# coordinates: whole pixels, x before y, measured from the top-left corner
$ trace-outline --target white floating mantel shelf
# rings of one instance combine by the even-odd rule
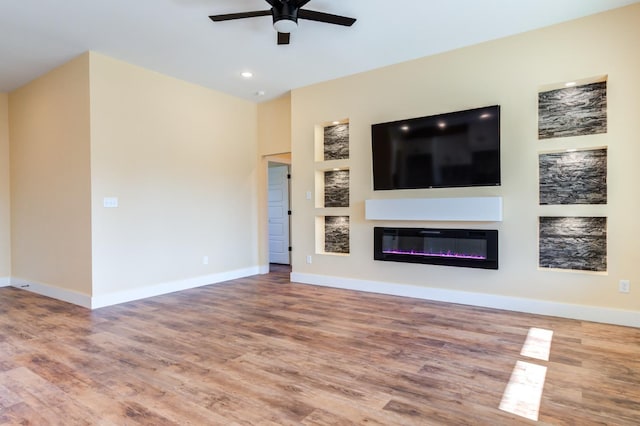
[[[422,198],[400,199],[371,199],[365,201],[365,219],[370,220],[402,220],[425,221],[472,221],[495,222],[502,221],[502,197],[465,197],[463,198]]]

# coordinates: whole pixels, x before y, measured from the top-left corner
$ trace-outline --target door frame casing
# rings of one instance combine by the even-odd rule
[[[258,216],[258,254],[259,270],[261,274],[265,274],[269,273],[269,256],[268,215],[268,169],[269,163],[276,163],[289,165],[291,174],[291,152],[284,152],[266,155],[261,156],[259,179],[258,206],[259,215]],[[291,206],[291,178],[289,181],[289,206]],[[289,239],[291,244],[292,238],[291,216],[290,219]],[[293,256],[290,256],[291,266],[293,263]]]

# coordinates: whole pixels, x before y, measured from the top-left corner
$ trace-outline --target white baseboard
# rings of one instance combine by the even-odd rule
[[[29,281],[17,278],[10,278],[10,284],[14,287],[28,291],[77,305],[87,308],[91,308],[91,297],[86,294],[80,293],[70,290],[56,287],[46,284]]]
[[[260,265],[259,268],[259,274],[261,274],[261,275],[269,273],[270,269],[269,263],[265,265]]]
[[[0,287],[5,287],[10,286],[10,278],[8,277],[0,277]]]
[[[634,327],[640,327],[640,311],[635,311],[564,303],[497,295],[415,286],[411,285],[363,280],[292,272],[289,279],[294,282],[375,293],[462,304],[529,313]]]
[[[9,279],[9,284],[14,287],[84,307],[90,309],[94,309],[160,295],[226,281],[258,274],[260,267],[251,267],[243,269],[185,279],[162,283],[134,289],[92,296],[45,284],[16,278]]]
[[[95,309],[118,304],[174,292],[222,282],[254,275],[260,274],[260,267],[256,266],[248,268],[196,277],[151,285],[144,287],[110,293],[95,295],[91,298],[91,309]]]

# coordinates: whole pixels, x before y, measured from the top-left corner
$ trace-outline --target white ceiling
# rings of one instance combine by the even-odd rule
[[[289,45],[277,46],[270,16],[215,23],[207,15],[269,9],[265,0],[0,0],[0,92],[10,92],[89,49],[123,61],[236,96],[258,102],[279,96],[292,89],[384,66],[530,30],[634,3],[640,0],[345,0],[311,0],[304,8],[358,18],[352,28],[302,20]],[[251,70],[255,78],[247,80],[240,77],[240,72]],[[256,96],[258,91],[264,91],[265,96]]]

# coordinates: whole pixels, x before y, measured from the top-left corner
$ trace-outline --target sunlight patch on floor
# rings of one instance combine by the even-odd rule
[[[550,347],[553,334],[552,330],[536,328],[530,328],[527,337],[520,353],[522,355],[527,357],[545,361],[549,360]]]
[[[539,415],[539,410],[547,371],[547,367],[524,361],[517,361],[503,395],[499,409],[537,422]],[[529,332],[520,353],[523,356],[548,362],[553,331],[539,328],[530,328]]]
[[[522,361],[517,361],[499,407],[502,410],[536,421],[538,420],[539,409],[547,368],[543,366]]]

